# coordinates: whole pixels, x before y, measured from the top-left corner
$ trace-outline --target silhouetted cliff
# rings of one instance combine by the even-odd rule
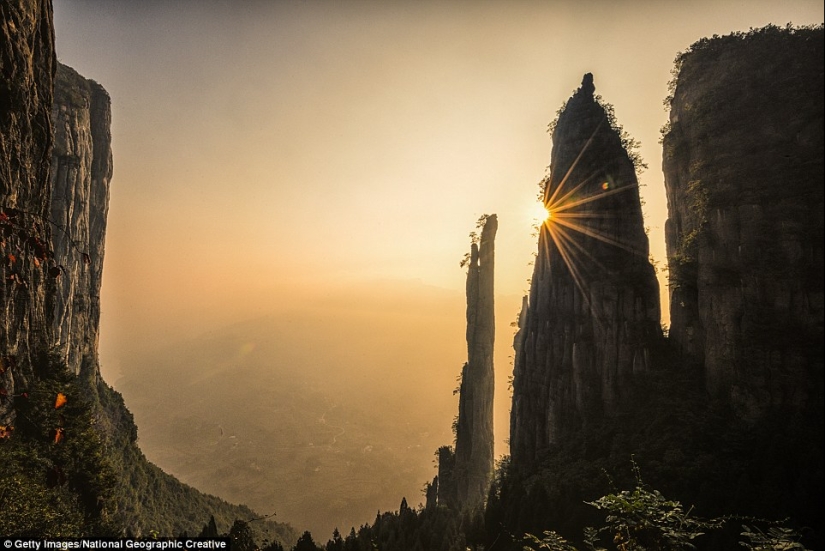
[[[703,366],[707,388],[713,396],[729,401],[740,418],[755,421],[779,411],[805,412],[822,419],[823,413],[823,155],[823,37],[821,29],[790,32],[770,27],[746,36],[732,36],[699,42],[678,58],[679,70],[671,106],[670,126],[664,138],[663,168],[668,199],[667,243],[671,284],[671,339],[690,359]]]
[[[650,350],[661,338],[658,286],[653,268],[648,259],[648,242],[644,230],[634,163],[622,144],[620,132],[604,107],[594,98],[592,76],[588,74],[560,115],[553,136],[551,173],[545,183],[545,204],[551,216],[542,224],[526,315],[521,319],[515,358],[510,446],[514,466],[532,467],[541,456],[574,432],[585,430],[605,416],[614,416],[621,411],[621,400],[628,392],[634,375],[650,369]]]
[[[552,529],[576,539],[583,526],[600,522],[594,510],[582,504],[611,490],[605,470],[620,487],[634,482],[628,465],[633,454],[647,483],[696,509],[698,515],[742,514],[775,519],[789,518],[810,548],[823,549],[823,188],[823,29],[817,29],[766,28],[698,42],[677,58],[670,123],[664,135],[664,167],[670,216],[667,226],[672,323],[667,340],[657,336],[658,309],[641,221],[630,161],[617,146],[588,156],[604,131],[588,77],[561,113],[554,134],[553,163],[545,197],[552,215],[543,227],[527,311],[521,315],[517,337],[511,436],[512,462],[498,473],[487,521],[493,537]],[[722,533],[704,539],[704,549],[727,549],[737,544]],[[615,162],[620,175],[600,168]]]
[[[459,394],[459,409],[456,430],[455,465],[454,473],[458,504],[463,507],[476,507],[483,504],[488,492],[494,465],[493,405],[494,389],[494,377],[493,354],[495,329],[494,302],[495,237],[497,230],[497,218],[495,214],[483,217],[479,242],[472,244],[466,283],[467,309],[467,320],[466,335],[468,351],[468,360],[462,370]]]

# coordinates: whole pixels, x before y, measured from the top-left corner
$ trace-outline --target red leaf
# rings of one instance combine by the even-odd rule
[[[55,409],[59,409],[67,403],[67,397],[62,393],[58,393],[56,397],[55,404]]]

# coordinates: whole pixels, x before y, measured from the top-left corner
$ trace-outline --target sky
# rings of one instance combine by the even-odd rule
[[[377,2],[181,0],[177,1],[54,0],[57,59],[105,86],[112,99],[113,174],[103,281],[100,349],[103,376],[115,385],[136,354],[242,321],[321,304],[336,303],[337,313],[404,306],[412,316],[435,308],[453,320],[456,339],[463,340],[465,272],[459,267],[479,215],[496,212],[500,224],[496,244],[497,327],[497,453],[506,453],[509,358],[515,320],[532,271],[538,187],[550,162],[551,138],[546,128],[587,71],[627,132],[642,143],[640,153],[650,167],[639,177],[653,259],[659,263],[665,325],[668,321],[664,234],[667,210],[661,166],[660,129],[668,118],[663,104],[675,55],[700,38],[769,24],[818,24],[824,20],[821,0],[605,1]],[[459,371],[462,360],[461,342],[445,353],[445,369]],[[426,335],[410,330],[410,346],[427,346]],[[407,295],[449,297],[441,301],[403,299]]]

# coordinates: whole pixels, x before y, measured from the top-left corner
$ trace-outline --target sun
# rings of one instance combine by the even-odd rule
[[[547,221],[552,215],[541,201],[537,201],[531,205],[530,214],[530,218],[535,222],[541,224]]]

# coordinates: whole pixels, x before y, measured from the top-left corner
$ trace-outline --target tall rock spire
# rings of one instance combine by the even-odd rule
[[[521,320],[516,345],[513,402],[511,416],[511,451],[513,464],[533,465],[541,455],[565,437],[604,417],[617,414],[622,396],[627,392],[632,374],[649,368],[649,347],[661,334],[657,279],[648,258],[648,243],[644,228],[634,162],[625,147],[611,110],[595,99],[592,75],[586,74],[581,86],[566,104],[554,130],[551,171],[545,183],[544,200],[550,216],[542,225],[526,315]]]
[[[468,360],[462,370],[456,437],[454,476],[457,506],[470,508],[483,504],[487,494],[494,467],[493,407],[494,389],[494,375],[493,356],[495,327],[494,314],[494,242],[497,229],[497,216],[493,214],[484,217],[479,221],[482,225],[479,243],[472,243],[466,287],[467,307],[467,324],[466,335],[468,350]]]
[[[57,63],[52,123],[54,128],[54,147],[51,165],[51,218],[61,229],[53,234],[55,256],[66,273],[56,280],[51,319],[57,353],[65,364],[78,376],[82,372],[94,381],[99,374],[97,355],[100,311],[100,295],[109,194],[109,184],[112,176],[111,125],[111,108],[108,93],[98,83],[84,78],[71,68]]]

